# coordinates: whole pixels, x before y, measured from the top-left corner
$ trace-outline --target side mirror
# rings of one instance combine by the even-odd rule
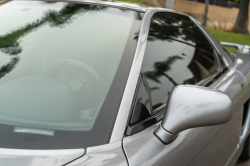
[[[213,89],[205,87],[186,85],[177,85],[172,91],[167,102],[165,115],[160,126],[155,130],[155,134],[163,143],[167,144],[172,142],[178,135],[181,131],[192,128],[199,127],[216,125],[223,124],[227,122],[231,119],[233,112],[232,104],[231,100],[227,95],[220,91]]]

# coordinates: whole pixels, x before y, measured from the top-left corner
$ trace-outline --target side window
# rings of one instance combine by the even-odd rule
[[[189,17],[173,13],[155,13],[151,20],[150,29],[143,62],[141,72],[148,82],[150,89],[153,110],[166,103],[169,93],[173,87],[179,84],[196,84],[213,73],[217,70],[217,65],[214,56],[214,50],[213,48],[203,33]]]

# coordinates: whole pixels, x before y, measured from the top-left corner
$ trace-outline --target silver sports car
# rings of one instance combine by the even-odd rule
[[[229,43],[220,43],[195,19],[187,15],[171,10],[160,8],[155,8],[111,2],[81,0],[67,1],[43,1],[35,0],[25,1],[0,1],[0,149],[0,166],[163,166],[213,166],[234,165],[239,158],[247,161],[250,157],[250,140],[249,136],[250,114],[250,50],[248,46]],[[229,53],[223,45],[238,48],[235,52]]]

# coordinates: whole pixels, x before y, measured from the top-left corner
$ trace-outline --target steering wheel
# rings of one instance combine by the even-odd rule
[[[62,59],[64,60],[57,61],[54,66],[49,69],[46,75],[56,78],[68,84],[71,88],[74,96],[76,96],[78,101],[80,100],[83,103],[84,98],[89,101],[94,102],[96,106],[99,106],[104,99],[108,90],[108,88],[107,84],[103,78],[93,69],[89,66],[79,61],[71,59]]]

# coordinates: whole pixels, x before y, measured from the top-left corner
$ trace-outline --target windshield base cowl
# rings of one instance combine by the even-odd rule
[[[0,157],[1,159],[0,166],[6,166],[8,165],[15,166],[59,166],[64,165],[78,158],[83,156],[85,154],[85,150],[83,149],[79,149],[59,150],[26,150],[12,149],[8,149],[0,148]]]

